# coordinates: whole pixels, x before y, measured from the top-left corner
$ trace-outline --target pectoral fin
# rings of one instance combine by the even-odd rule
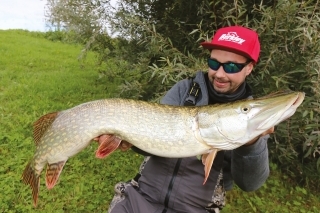
[[[205,176],[203,184],[203,186],[206,182],[210,173],[212,165],[218,151],[217,149],[211,149],[213,150],[209,153],[205,155],[202,155],[202,163],[204,164]]]
[[[98,148],[96,152],[96,157],[99,158],[103,158],[108,156],[109,155],[118,148],[122,140],[121,139],[114,135],[105,135],[105,137],[103,141],[99,142],[100,143]]]

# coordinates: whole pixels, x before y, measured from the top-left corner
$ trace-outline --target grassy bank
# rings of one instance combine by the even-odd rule
[[[92,100],[111,97],[110,91],[116,90],[116,87],[99,82],[95,68],[94,55],[89,55],[85,61],[79,61],[78,58],[82,47],[47,41],[36,34],[23,31],[0,31],[0,50],[1,56],[0,65],[0,158],[2,162],[0,172],[0,183],[3,190],[0,194],[0,212],[104,212],[112,196],[113,184],[125,177],[129,179],[129,172],[138,166],[134,160],[136,156],[129,152],[117,156],[118,152],[108,160],[97,160],[94,156],[96,144],[92,145],[78,155],[68,161],[61,175],[60,183],[52,190],[48,191],[45,186],[43,177],[41,183],[38,210],[33,209],[31,199],[31,189],[20,182],[21,174],[27,162],[33,154],[35,147],[32,138],[32,123],[42,115],[50,112],[62,110],[78,104]]]
[[[0,31],[0,136],[0,186],[2,190],[0,194],[0,212],[73,212],[106,212],[112,197],[114,184],[120,181],[125,181],[134,176],[141,161],[142,157],[130,151],[125,153],[117,152],[104,160],[95,159],[94,154],[97,144],[93,143],[79,154],[68,160],[61,175],[59,183],[50,191],[46,189],[44,182],[44,176],[42,176],[38,206],[36,210],[32,205],[32,197],[30,188],[21,182],[21,174],[26,164],[33,154],[35,147],[32,138],[32,123],[42,115],[51,112],[66,109],[81,103],[97,99],[113,97],[117,91],[117,86],[99,79],[95,65],[95,55],[90,53],[85,61],[77,60],[81,51],[80,46],[51,42],[45,39],[41,35],[24,31]],[[266,184],[257,192],[245,193],[237,189],[228,193],[228,204],[224,212],[287,212],[316,213],[320,212],[320,193],[292,185],[286,176],[278,172],[276,166],[272,164],[272,173]],[[110,66],[116,66],[110,62]]]

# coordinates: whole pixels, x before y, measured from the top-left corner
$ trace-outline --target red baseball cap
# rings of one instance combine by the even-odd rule
[[[237,53],[245,56],[251,59],[257,64],[260,52],[260,45],[258,37],[258,34],[254,31],[248,28],[240,26],[228,26],[230,27],[219,28],[213,37],[211,42],[208,41],[200,43],[203,47],[210,50],[215,48],[222,49]]]

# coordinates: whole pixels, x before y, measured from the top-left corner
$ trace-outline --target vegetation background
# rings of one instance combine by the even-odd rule
[[[0,168],[0,186],[2,190],[0,194],[0,212],[14,213],[19,212],[41,213],[78,212],[106,212],[113,195],[113,187],[117,182],[126,181],[134,177],[143,158],[132,151],[124,152],[116,152],[106,159],[96,159],[94,153],[98,145],[94,142],[82,152],[68,160],[60,177],[58,184],[51,190],[47,190],[44,181],[44,171],[41,178],[40,194],[37,208],[33,208],[31,189],[22,183],[21,176],[24,168],[33,155],[35,148],[32,136],[32,124],[42,115],[50,112],[63,110],[84,102],[104,98],[109,98],[117,96],[119,89],[119,83],[113,83],[99,77],[96,64],[97,58],[95,53],[89,51],[86,60],[81,60],[81,46],[76,44],[65,44],[61,42],[47,40],[52,38],[52,32],[44,33],[17,30],[0,31],[0,52],[2,56],[0,63],[0,157],[1,163]],[[246,212],[287,212],[320,213],[320,192],[314,188],[298,184],[286,174],[280,171],[276,164],[271,163],[271,174],[266,184],[260,189],[255,192],[246,193],[236,188],[227,194],[227,205],[223,212],[241,211]],[[115,60],[111,58],[106,66],[120,72],[121,72]]]
[[[199,47],[199,41],[208,40],[217,28],[232,24],[238,24],[253,28],[259,33],[262,46],[260,62],[249,80],[255,89],[255,96],[260,96],[281,89],[303,90],[307,95],[303,104],[292,118],[278,126],[269,144],[271,167],[272,172],[266,184],[256,192],[244,193],[236,188],[228,194],[228,203],[223,212],[241,211],[248,212],[320,212],[320,189],[319,108],[320,32],[319,0],[301,1],[293,0],[243,1],[231,0],[201,1],[162,0],[154,1],[121,0],[116,8],[111,7],[108,1],[70,0],[48,0],[48,21],[58,29],[45,33],[21,31],[0,31],[0,157],[2,164],[0,168],[0,184],[3,190],[0,194],[0,212],[105,212],[112,197],[114,184],[120,181],[125,181],[135,176],[142,157],[132,152],[116,152],[105,160],[94,159],[95,143],[79,154],[68,161],[61,176],[59,184],[49,192],[41,182],[39,204],[36,210],[32,205],[30,187],[22,185],[20,178],[24,167],[33,154],[35,148],[32,138],[32,123],[43,114],[68,108],[90,100],[113,97],[119,97],[158,101],[165,92],[177,81],[188,76],[192,76],[197,70],[206,70],[205,60],[208,54]],[[111,36],[106,25],[115,33]]]
[[[205,61],[208,56],[208,52],[202,49],[199,44],[202,40],[209,40],[217,28],[229,25],[240,25],[249,27],[257,31],[260,36],[262,50],[260,60],[254,71],[250,76],[249,82],[254,89],[254,96],[261,96],[278,90],[285,89],[303,91],[307,94],[304,103],[293,118],[279,125],[273,137],[273,141],[270,145],[271,149],[270,158],[285,172],[300,183],[320,188],[319,180],[320,157],[319,104],[320,88],[319,84],[320,56],[320,13],[319,0],[200,0],[187,2],[180,0],[118,0],[117,7],[112,7],[109,1],[69,0],[49,0],[47,19],[51,26],[56,26],[64,32],[74,33],[73,39],[83,44],[86,51],[90,50],[97,53],[100,67],[99,72],[106,81],[117,79],[121,85],[118,95],[122,97],[141,99],[151,101],[157,101],[176,82],[188,76],[193,76],[197,70],[207,70]],[[120,72],[105,65],[110,58],[116,58]]]

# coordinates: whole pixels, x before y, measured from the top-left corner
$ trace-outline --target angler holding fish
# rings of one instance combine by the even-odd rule
[[[187,79],[177,83],[166,95],[159,104],[120,99],[110,99],[88,102],[64,111],[44,115],[34,125],[34,138],[37,146],[36,153],[23,172],[23,181],[31,186],[35,206],[38,198],[41,172],[46,167],[46,184],[49,189],[54,187],[68,158],[78,153],[90,144],[93,139],[100,141],[96,156],[102,159],[117,149],[131,149],[146,156],[136,177],[129,183],[121,182],[115,186],[115,195],[108,212],[115,213],[133,212],[146,213],[153,212],[157,213],[192,212],[198,213],[219,212],[225,204],[225,190],[231,190],[233,182],[246,191],[256,190],[264,183],[269,174],[267,140],[277,124],[293,115],[304,98],[304,93],[298,92],[279,93],[256,99],[251,99],[252,92],[245,80],[258,60],[260,49],[258,35],[254,31],[243,27],[234,26],[218,29],[211,42],[202,42],[202,46],[211,52],[208,60],[209,72],[197,72],[195,79]]]
[[[272,125],[261,133],[242,146],[233,150],[218,152],[214,160],[208,179],[203,186],[203,179],[204,171],[202,162],[195,157],[183,158],[165,158],[143,153],[147,156],[141,166],[139,173],[131,183],[120,183],[115,186],[115,195],[109,209],[111,213],[139,212],[170,213],[174,212],[217,213],[225,206],[225,190],[231,190],[233,183],[237,184],[242,190],[251,191],[260,188],[269,175],[269,167],[267,141],[274,129]],[[208,62],[208,72],[198,72],[193,80],[183,80],[172,87],[161,101],[162,104],[175,105],[193,105],[200,106],[231,102],[246,99],[252,96],[252,90],[246,82],[246,78],[252,71],[259,58],[260,50],[260,45],[257,33],[244,27],[232,26],[219,29],[215,34],[211,42],[204,42],[200,44],[210,51]],[[211,133],[202,131],[201,135],[207,134],[217,138],[223,133],[225,143],[240,136],[245,132],[258,130],[248,129],[241,133],[235,131],[247,122],[238,120],[232,114],[239,110],[241,104],[225,114],[221,113],[215,130],[211,129]],[[259,104],[255,105],[257,110],[270,110],[265,114],[274,115],[280,109],[271,109],[275,106],[270,103],[265,105],[265,109],[260,108]],[[258,123],[265,119],[258,114],[249,118],[258,128]],[[299,106],[303,99],[302,93],[298,101],[295,107]],[[107,136],[100,136],[100,143]],[[139,151],[133,145],[133,150]],[[178,142],[172,140],[173,144]],[[193,83],[197,83],[193,88]],[[194,95],[189,95],[190,91]],[[214,157],[209,154],[209,158]],[[136,185],[140,187],[132,187]]]

